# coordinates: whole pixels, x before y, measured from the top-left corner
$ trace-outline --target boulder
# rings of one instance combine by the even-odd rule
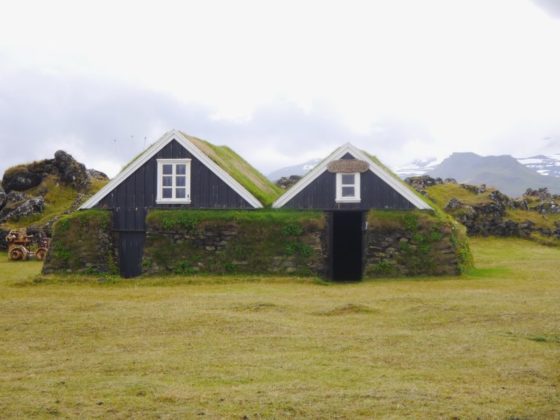
[[[276,185],[285,190],[289,189],[291,187],[301,179],[301,176],[296,175],[292,175],[288,177],[283,177],[276,181]]]
[[[0,220],[2,220],[5,216],[13,211],[21,204],[25,201],[30,198],[25,193],[16,191],[11,191],[6,195],[6,199],[4,205],[0,211]]]
[[[543,188],[533,189],[529,188],[527,189],[524,195],[527,196],[532,197],[536,197],[543,201],[549,200],[553,198],[548,189],[549,188]]]
[[[0,185],[0,210],[4,207],[7,201],[7,195],[2,187]]]
[[[419,176],[409,177],[405,179],[405,182],[410,185],[419,192],[425,192],[425,189],[430,186],[442,184],[443,182],[441,178],[433,178],[427,175],[422,175],[424,176]]]
[[[560,205],[551,199],[550,201],[541,202],[532,209],[542,214],[556,214],[560,213]]]
[[[459,200],[455,198],[452,198],[447,204],[444,209],[446,210],[444,211],[451,211],[459,209],[464,207],[464,204]]]
[[[486,192],[487,188],[485,184],[478,185],[464,184],[460,184],[461,187],[466,190],[478,195],[478,194],[482,194]]]
[[[7,194],[6,199],[6,206],[12,204],[12,205],[26,200],[31,197],[26,194],[23,192],[15,191],[11,191]]]
[[[94,169],[87,169],[87,173],[90,179],[102,180],[103,181],[109,180],[108,176],[104,173],[100,171],[98,171]]]
[[[19,204],[9,212],[2,211],[3,214],[0,217],[0,223],[7,222],[5,221],[11,220],[15,221],[23,217],[38,213],[41,213],[44,209],[45,202],[43,197],[33,197]]]
[[[44,176],[41,172],[37,172],[31,171],[27,165],[18,165],[20,166],[12,167],[5,171],[2,181],[2,185],[6,192],[17,191],[24,191],[34,187],[40,184]]]
[[[529,204],[527,200],[523,199],[514,199],[511,204],[514,209],[519,209],[527,211],[529,210]]]
[[[58,169],[61,181],[66,184],[72,186],[78,190],[84,190],[90,185],[90,178],[84,164],[78,162],[69,154],[59,149],[55,154],[54,164]]]
[[[504,194],[497,190],[492,192],[489,196],[490,199],[500,207],[504,209],[513,207],[512,200],[510,197]]]

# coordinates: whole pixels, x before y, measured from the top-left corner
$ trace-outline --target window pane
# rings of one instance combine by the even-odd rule
[[[353,174],[342,174],[342,185],[354,185],[354,179],[355,175]]]
[[[164,164],[163,167],[163,174],[172,174],[172,165],[170,164]]]
[[[162,198],[164,198],[168,199],[172,198],[172,189],[170,188],[164,188],[162,191]]]
[[[176,179],[176,186],[180,187],[184,187],[185,186],[186,178],[185,176],[177,176]]]
[[[179,175],[185,175],[186,173],[186,165],[184,164],[177,164],[176,167],[176,174]]]
[[[354,197],[355,195],[355,187],[351,186],[353,187],[342,187],[342,197]]]
[[[170,176],[164,176],[163,179],[163,186],[168,187],[172,186],[172,177]]]
[[[176,191],[176,197],[174,198],[180,199],[184,199],[186,195],[186,191],[185,188],[177,188]]]

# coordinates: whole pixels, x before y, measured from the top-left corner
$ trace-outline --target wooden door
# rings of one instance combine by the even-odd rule
[[[141,231],[121,231],[119,234],[119,263],[121,276],[127,278],[139,276],[142,272],[142,259],[144,247],[145,236],[145,232]]]

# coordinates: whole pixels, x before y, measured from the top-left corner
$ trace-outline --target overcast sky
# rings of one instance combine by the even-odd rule
[[[418,158],[443,157],[454,151],[523,156],[560,153],[560,0],[459,0],[279,1],[39,1],[0,1],[0,173],[11,164],[49,157],[62,148],[90,166],[114,175],[122,165],[169,129],[176,128],[219,144],[227,144],[266,174],[280,167],[327,155],[334,148],[348,141],[377,155],[393,168]]]

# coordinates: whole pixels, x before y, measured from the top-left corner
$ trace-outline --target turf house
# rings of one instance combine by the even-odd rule
[[[155,274],[191,275],[196,274],[233,274],[318,276],[334,280],[358,280],[364,277],[434,274],[458,274],[468,259],[468,248],[461,229],[417,195],[373,157],[349,144],[342,145],[285,193],[230,149],[172,130],[127,164],[115,178],[82,205],[79,211],[63,218],[55,225],[52,248],[45,261],[44,272],[114,273],[126,277]]]

